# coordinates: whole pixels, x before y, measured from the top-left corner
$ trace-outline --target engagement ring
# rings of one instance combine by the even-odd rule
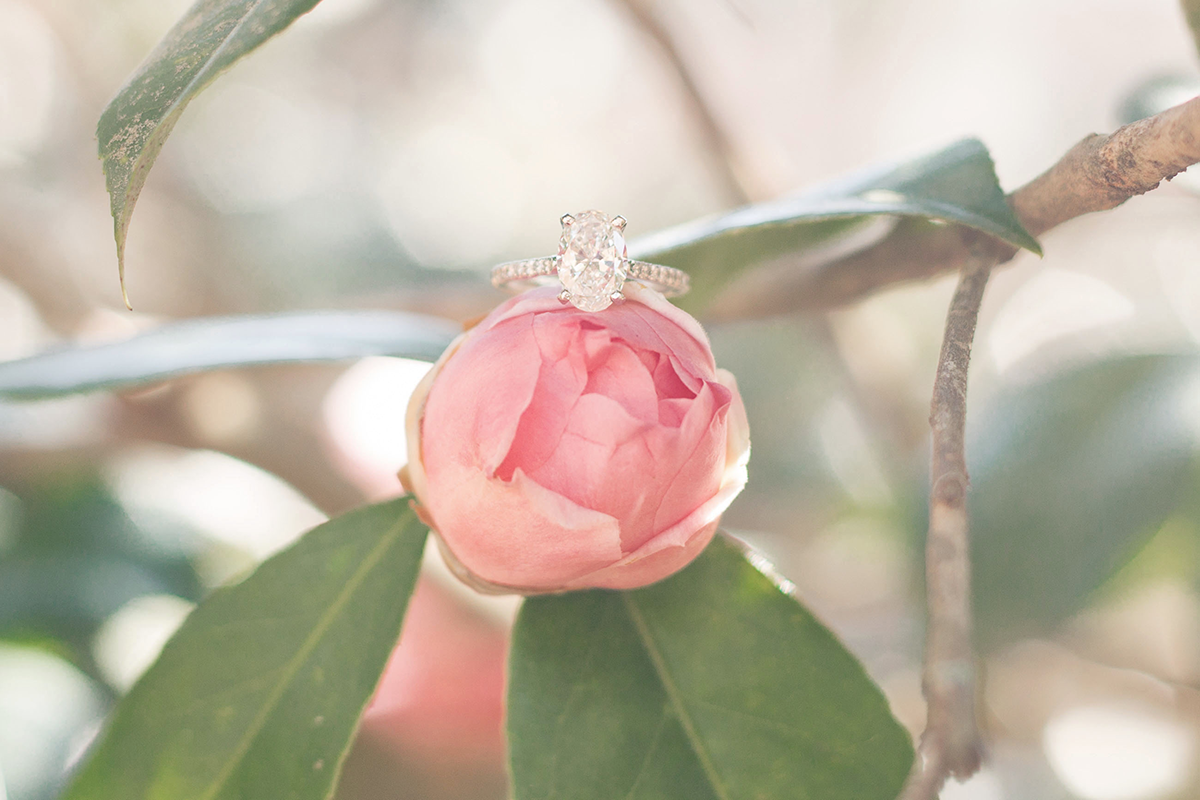
[[[557,299],[585,311],[600,311],[624,299],[622,289],[626,279],[635,280],[670,297],[687,293],[690,283],[688,275],[679,269],[628,259],[623,231],[627,221],[621,215],[610,218],[602,212],[591,210],[561,217],[562,233],[557,256],[502,263],[492,269],[491,279],[494,286],[519,290],[548,283],[556,276],[563,288]]]

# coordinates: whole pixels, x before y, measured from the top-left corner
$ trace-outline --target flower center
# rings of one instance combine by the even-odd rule
[[[598,311],[611,306],[613,294],[620,292],[627,274],[626,244],[621,230],[602,212],[592,210],[579,213],[564,227],[558,253],[557,270],[560,281],[569,294],[571,303],[583,311]]]

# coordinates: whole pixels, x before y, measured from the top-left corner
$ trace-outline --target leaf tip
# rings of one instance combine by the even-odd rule
[[[1045,256],[1039,241],[1022,226],[1020,228],[1022,235],[1016,244],[1041,258]]]
[[[118,232],[117,236],[118,264],[118,276],[121,295],[123,301],[128,311],[134,311],[133,307],[129,298],[125,276],[124,247],[123,237]]]

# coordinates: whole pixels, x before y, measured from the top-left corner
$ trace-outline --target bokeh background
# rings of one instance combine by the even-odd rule
[[[561,213],[594,207],[627,216],[633,236],[746,202],[776,197],[873,162],[907,158],[971,134],[984,140],[1009,191],[1041,172],[1079,139],[1200,93],[1200,63],[1175,0],[327,0],[198,98],[177,126],[145,188],[128,239],[128,281],[136,313],[121,306],[110,220],[93,130],[103,106],[189,3],[184,0],[0,0],[0,360],[65,343],[116,340],[174,318],[305,308],[403,308],[467,320],[501,299],[483,278],[491,263],[552,252]],[[990,540],[992,596],[1003,596],[1006,570],[1057,569],[1064,540],[1084,559],[1107,528],[1070,487],[1095,487],[1097,510],[1114,484],[1125,507],[1154,506],[1112,577],[1059,614],[1039,595],[988,608],[980,630],[992,759],[979,776],[944,793],[955,800],[1153,800],[1200,794],[1200,483],[1191,472],[1167,495],[1136,477],[1158,475],[1144,425],[1117,415],[1099,445],[1080,443],[1099,413],[1089,401],[1127,388],[1174,422],[1170,451],[1192,461],[1200,435],[1200,381],[1169,392],[1137,369],[1191,375],[1191,356],[1160,364],[1131,356],[1195,352],[1200,331],[1200,176],[1187,175],[1110,213],[1076,220],[1046,236],[1043,261],[1024,253],[994,277],[983,307],[972,374],[972,460],[1023,440],[1045,472],[1009,487],[1021,525]],[[0,405],[0,799],[53,799],[113,706],[204,592],[243,573],[327,515],[401,492],[394,473],[404,463],[403,407],[426,366],[392,358],[351,364],[217,372],[122,394]],[[921,561],[928,402],[951,280],[895,288],[831,313],[712,325],[718,361],[738,374],[755,432],[750,486],[726,516],[727,528],[763,549],[816,613],[862,658],[914,735],[920,731]],[[457,587],[431,555],[395,655],[346,768],[340,798],[503,798],[505,791],[501,734],[504,641],[517,601],[483,599]],[[676,51],[686,79],[646,23],[647,14]],[[718,136],[684,87],[695,84]],[[1081,366],[1100,370],[1090,383],[1071,378]]]

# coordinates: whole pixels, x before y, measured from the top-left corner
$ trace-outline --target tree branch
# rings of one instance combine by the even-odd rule
[[[968,482],[964,445],[968,372],[971,349],[984,290],[992,268],[1011,258],[1016,250],[989,238],[957,231],[964,254],[951,247],[943,257],[964,264],[949,311],[934,387],[930,421],[932,430],[930,517],[926,549],[926,584],[928,621],[922,685],[929,711],[918,757],[901,796],[902,800],[934,800],[948,777],[967,778],[979,768],[984,750],[976,719],[975,663],[971,641],[972,631],[968,521],[966,498]],[[1008,197],[1021,222],[1036,236],[1082,214],[1114,208],[1130,197],[1147,192],[1200,160],[1200,102],[1200,97],[1155,116],[1123,127],[1109,136],[1090,135],[1074,147],[1052,168]],[[926,233],[940,243],[947,235],[931,230]]]
[[[971,350],[983,294],[996,258],[981,247],[971,253],[963,269],[949,309],[934,387],[930,421],[932,434],[930,517],[926,548],[926,588],[928,621],[922,686],[928,705],[926,729],[921,742],[919,756],[901,798],[908,800],[934,799],[948,775],[966,779],[980,767],[983,749],[975,714],[976,701],[970,587],[970,569],[966,499],[968,481],[964,447],[968,374]]]
[[[1009,261],[1018,251],[1013,246],[962,226],[936,226],[922,220],[904,219],[883,240],[847,258],[798,269],[795,263],[785,260],[749,273],[746,278],[732,283],[708,311],[705,318],[718,321],[824,309],[849,303],[893,284],[926,279],[958,269],[973,248],[985,248],[999,264]],[[1024,226],[1036,237],[1067,221],[1089,213],[1114,208],[1134,196],[1148,192],[1200,160],[1200,96],[1147,119],[1131,123],[1106,136],[1094,134],[1083,139],[1049,170],[1009,195],[1007,200]]]

